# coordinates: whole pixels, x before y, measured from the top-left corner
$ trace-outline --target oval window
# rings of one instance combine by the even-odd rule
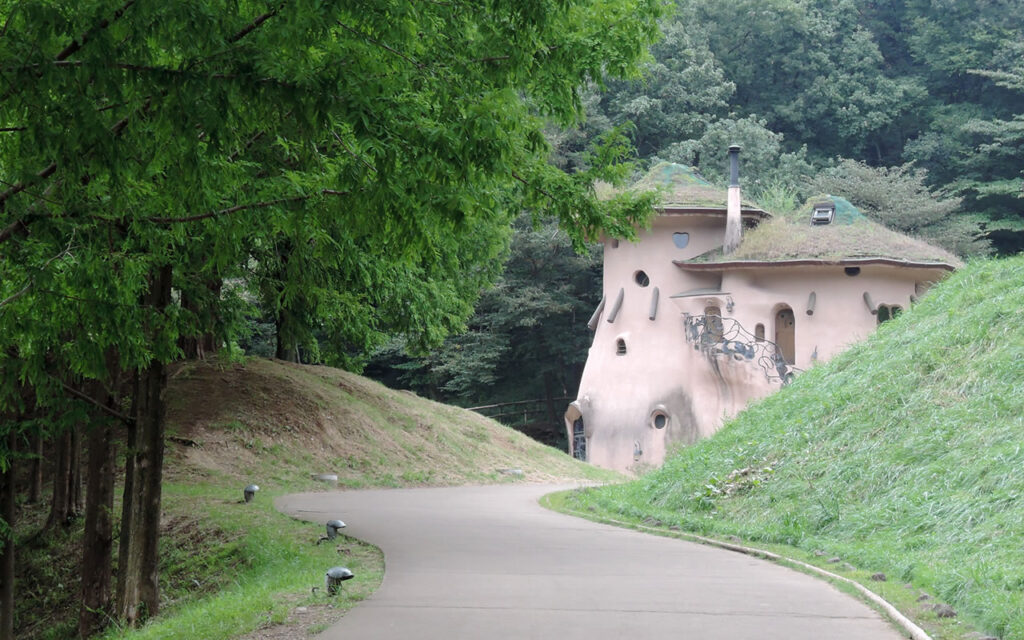
[[[646,287],[650,284],[650,280],[648,276],[644,271],[640,270],[634,274],[634,279],[637,284],[641,287]]]
[[[851,277],[859,275],[861,271],[859,267],[845,267],[844,272],[847,276],[851,276]]]
[[[674,232],[673,235],[673,241],[676,247],[681,249],[688,246],[689,238],[689,234],[686,232]]]
[[[652,415],[651,424],[654,428],[659,429],[664,429],[667,425],[669,420],[668,415],[661,411],[657,411]]]

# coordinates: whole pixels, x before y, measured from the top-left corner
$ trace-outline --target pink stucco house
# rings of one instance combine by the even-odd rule
[[[841,197],[823,196],[811,200],[797,213],[776,216],[741,201],[737,177],[737,148],[732,148],[733,180],[727,192],[714,188],[684,166],[659,164],[634,188],[662,190],[662,204],[648,229],[640,230],[636,242],[604,237],[603,300],[588,323],[594,334],[577,397],[564,413],[571,455],[603,467],[633,472],[662,464],[668,449],[713,434],[726,419],[744,408],[752,400],[770,394],[804,370],[866,337],[882,322],[906,309],[933,284],[960,264],[954,255],[871,222]]]

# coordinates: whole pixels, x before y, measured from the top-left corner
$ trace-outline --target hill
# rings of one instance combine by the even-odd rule
[[[172,367],[168,396],[168,430],[161,524],[161,615],[138,631],[111,629],[104,638],[161,639],[242,638],[252,640],[299,638],[321,629],[375,589],[384,573],[381,552],[354,539],[339,539],[340,544],[314,545],[324,527],[292,520],[273,509],[273,497],[291,492],[334,489],[311,476],[319,474],[337,475],[340,488],[416,486],[503,482],[583,482],[622,480],[620,475],[582,464],[511,429],[464,409],[438,404],[337,369],[252,358],[239,363],[185,361]],[[81,522],[39,535],[48,510],[44,506],[24,505],[17,521],[18,561],[16,636],[25,640],[69,638],[75,635],[80,587]],[[346,584],[345,597],[328,599],[310,589],[322,583],[323,569],[341,561],[358,576]],[[251,482],[261,487],[252,503],[242,503],[242,489]]]
[[[909,312],[880,328],[870,339],[800,376],[794,383],[743,412],[711,438],[672,455],[663,468],[627,485],[580,491],[569,500],[578,509],[721,537],[735,536],[764,545],[783,544],[811,558],[841,558],[852,577],[866,580],[875,572],[885,573],[889,583],[870,583],[887,597],[910,603],[907,613],[931,625],[938,637],[962,637],[961,620],[1005,640],[1024,640],[1024,306],[1024,257],[970,264],[936,287]],[[935,598],[949,604],[959,615],[954,622],[938,620]],[[921,603],[914,602],[920,590],[932,595]]]
[[[580,479],[607,480],[615,475],[576,462],[563,453],[540,444],[522,434],[472,412],[423,399],[407,391],[396,391],[363,377],[337,369],[255,358],[225,366],[195,362],[183,363],[172,376],[169,403],[169,448],[178,464],[168,465],[174,478],[180,476],[174,469],[185,473],[222,474],[259,483],[261,472],[286,481],[310,483],[310,474],[325,473],[336,474],[341,487],[444,485],[506,481],[517,479],[538,482],[572,481]]]

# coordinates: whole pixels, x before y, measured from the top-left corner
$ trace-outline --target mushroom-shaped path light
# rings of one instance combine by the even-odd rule
[[[254,484],[250,484],[244,488],[244,500],[246,503],[251,502],[256,492],[259,491],[259,487]]]
[[[341,582],[354,578],[354,574],[349,569],[344,567],[337,566],[329,569],[325,575],[325,588],[329,596],[336,595],[341,589]]]
[[[339,530],[346,527],[345,523],[343,521],[335,519],[336,520],[331,520],[326,523],[326,527],[327,535],[328,540],[334,540],[337,535]]]

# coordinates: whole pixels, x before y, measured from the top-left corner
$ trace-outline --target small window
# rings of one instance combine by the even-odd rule
[[[755,327],[754,336],[755,334],[755,341],[760,342],[764,342],[765,332],[765,328],[762,323],[758,323]]]
[[[626,355],[627,351],[625,340],[619,337],[616,342],[617,347],[616,350],[616,354],[621,356]]]
[[[902,312],[902,308],[897,305],[887,305],[883,304],[878,307],[876,316],[878,325],[889,320],[894,319]]]
[[[652,415],[651,424],[655,429],[664,429],[668,425],[669,419],[666,413],[662,411],[657,411]]]
[[[831,202],[820,202],[813,205],[811,220],[812,225],[825,225],[829,224],[833,221],[835,212],[835,204]]]
[[[673,242],[676,247],[682,249],[687,247],[689,242],[689,233],[685,232],[674,232],[673,235]]]
[[[634,273],[634,279],[637,284],[641,287],[646,287],[650,284],[650,280],[647,274],[643,270],[639,270]]]
[[[617,239],[612,239],[610,243],[611,248],[618,248],[619,246],[619,240]]]
[[[859,275],[861,270],[859,267],[844,267],[844,273],[848,276],[853,277]]]

